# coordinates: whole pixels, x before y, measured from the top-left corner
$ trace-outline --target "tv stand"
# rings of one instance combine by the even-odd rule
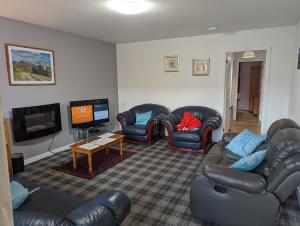
[[[92,127],[93,128],[89,128],[88,131],[89,134],[99,133],[100,131],[100,129]]]
[[[73,129],[73,133],[74,141],[77,142],[81,140],[87,139],[88,138],[92,136],[98,135],[104,133],[105,133],[113,129],[112,124],[108,123],[110,124],[101,124],[95,127],[84,128],[75,128]]]

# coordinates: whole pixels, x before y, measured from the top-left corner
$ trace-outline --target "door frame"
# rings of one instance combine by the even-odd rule
[[[244,51],[251,50],[256,51],[261,50],[266,51],[266,57],[264,62],[262,66],[262,72],[263,70],[261,85],[261,93],[260,112],[259,116],[261,123],[261,134],[267,134],[268,124],[267,116],[268,114],[269,90],[271,62],[272,46],[267,46],[269,47],[255,48],[243,48],[231,49],[227,49],[224,51],[223,72],[224,77],[223,108],[223,118],[226,119],[227,115],[226,108],[227,110],[226,101],[226,95],[227,85],[228,85],[226,81],[226,58],[228,53],[242,52]],[[224,119],[223,122],[223,132],[225,129],[225,121]],[[236,89],[238,87],[235,87],[235,91]],[[238,67],[237,70],[235,71],[238,71]],[[237,84],[234,85],[237,86]]]
[[[12,202],[10,188],[9,183],[8,162],[7,157],[6,148],[4,140],[4,136],[3,119],[1,103],[1,95],[0,97],[0,168],[1,172],[0,183],[1,185],[0,190],[0,194],[2,198],[0,200],[0,225],[14,226],[13,225],[13,221]]]

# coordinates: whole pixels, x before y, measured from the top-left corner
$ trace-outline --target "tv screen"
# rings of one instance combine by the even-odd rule
[[[74,101],[70,102],[71,119],[72,127],[73,128],[86,128],[95,127],[100,125],[105,122],[109,122],[109,108],[108,99],[95,99],[97,100],[92,100]]]
[[[62,129],[61,123],[60,106],[59,102],[55,104],[37,106],[18,108],[12,108],[14,137],[16,142],[18,142],[37,138],[55,133]]]

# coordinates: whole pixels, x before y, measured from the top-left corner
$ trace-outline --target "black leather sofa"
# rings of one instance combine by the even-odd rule
[[[117,114],[117,119],[120,123],[122,128],[122,132],[125,136],[125,140],[131,142],[135,143],[139,143],[151,145],[160,138],[162,134],[161,127],[161,121],[162,117],[163,117],[169,113],[169,110],[165,107],[161,105],[153,104],[145,104],[136,106],[125,112]],[[148,122],[146,126],[139,125],[135,125],[136,119],[136,113],[142,113],[152,111],[152,118]]]
[[[205,158],[196,176],[192,178],[190,193],[191,208],[193,216],[214,223],[222,225],[243,226],[269,226],[274,225],[279,212],[280,204],[286,200],[296,189],[300,182],[300,131],[298,126],[294,121],[287,119],[283,119],[273,123],[267,134],[269,141],[259,146],[256,151],[266,149],[268,149],[268,155],[264,161],[256,169],[251,172],[244,172],[228,167],[240,158],[224,148],[229,143],[236,134],[224,134],[222,142],[213,146]]]
[[[210,108],[201,106],[185,106],[187,107],[182,107],[175,110],[166,117],[163,118],[162,123],[163,127],[167,129],[168,135],[168,148],[176,148],[197,149],[204,153],[206,153],[208,149],[212,143],[212,131],[219,128],[222,122],[221,117],[218,112]],[[177,131],[176,127],[180,122],[183,116],[184,112],[189,112],[191,113],[201,120],[203,124],[199,131]]]
[[[111,191],[105,192],[89,202],[80,198],[54,189],[44,187],[30,195],[23,205],[14,211],[14,225],[17,226],[91,226],[116,226],[121,224],[130,211],[131,206],[129,198],[123,192]],[[21,178],[13,178],[12,180],[18,181],[26,188],[30,191],[38,187],[37,185]]]

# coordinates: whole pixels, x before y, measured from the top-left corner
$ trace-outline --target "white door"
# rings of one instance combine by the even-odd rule
[[[231,122],[233,113],[233,73],[234,75],[233,68],[234,63],[233,58],[233,53],[228,53],[230,54],[227,54],[226,64],[225,79],[225,115],[224,120],[225,118],[224,127],[224,133],[229,132],[231,126]]]

